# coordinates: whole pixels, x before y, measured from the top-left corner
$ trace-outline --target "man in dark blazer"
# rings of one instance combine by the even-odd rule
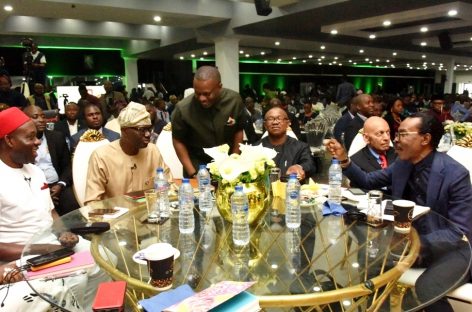
[[[344,146],[348,152],[352,142],[359,131],[363,127],[365,120],[373,115],[374,111],[374,106],[371,95],[365,94],[361,94],[356,96],[352,100],[352,104],[357,107],[357,113],[355,117],[351,120],[346,128],[344,138]]]
[[[335,125],[334,130],[334,136],[337,141],[342,143],[343,145],[344,143],[344,135],[347,127],[352,120],[353,120],[357,113],[357,107],[351,100],[349,103],[349,109],[345,111],[345,113],[338,120]]]
[[[84,109],[85,122],[87,127],[79,131],[71,137],[70,147],[71,145],[71,151],[74,152],[76,147],[85,131],[89,129],[93,129],[101,132],[107,140],[111,142],[120,138],[120,134],[116,132],[103,127],[103,116],[102,111],[100,106],[93,103],[86,103]]]
[[[328,150],[340,160],[344,175],[365,189],[376,189],[385,186],[391,186],[393,198],[401,198],[414,201],[416,204],[430,207],[432,211],[413,221],[413,226],[421,237],[421,251],[416,264],[427,269],[418,279],[415,286],[417,295],[421,302],[427,302],[444,294],[450,289],[461,285],[472,280],[472,271],[464,276],[470,264],[470,247],[466,241],[472,241],[472,189],[469,171],[449,156],[435,150],[444,132],[442,124],[432,115],[422,112],[406,118],[400,125],[394,143],[399,158],[387,169],[366,173],[347,157],[347,153],[337,141],[331,140],[327,145]],[[426,308],[427,311],[453,311],[445,297]]]
[[[54,126],[54,130],[61,132],[65,137],[70,149],[70,142],[71,136],[75,134],[79,131],[87,127],[84,120],[79,118],[79,106],[73,102],[69,102],[65,107],[65,113],[66,119],[59,120]]]
[[[33,120],[37,130],[37,137],[42,142],[38,149],[38,155],[35,160],[35,164],[42,169],[46,176],[52,199],[54,203],[56,211],[61,215],[65,214],[79,207],[71,187],[73,182],[72,175],[71,156],[65,138],[62,133],[55,131],[47,130],[45,117],[42,109],[38,106],[29,105],[24,110],[25,114]]]
[[[394,162],[396,158],[395,150],[390,144],[389,126],[385,120],[376,116],[374,116],[367,119],[364,124],[363,131],[363,136],[366,146],[351,157],[351,160],[359,166],[364,172],[370,172],[386,168]],[[351,183],[351,186],[355,186],[355,183]]]

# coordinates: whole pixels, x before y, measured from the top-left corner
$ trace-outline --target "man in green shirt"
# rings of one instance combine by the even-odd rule
[[[237,92],[222,87],[220,74],[217,68],[209,66],[201,66],[194,75],[193,86],[195,93],[185,98],[177,104],[172,115],[172,130],[173,144],[177,155],[184,168],[184,175],[188,177],[196,176],[199,164],[205,164],[211,161],[210,157],[204,153],[203,148],[218,146],[225,143],[231,146],[231,152],[239,153],[239,143],[243,142],[244,110],[244,105],[240,96]]]

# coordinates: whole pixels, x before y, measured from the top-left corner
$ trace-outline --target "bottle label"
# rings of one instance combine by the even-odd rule
[[[290,191],[289,194],[290,199],[297,199],[299,198],[299,194],[298,191]]]

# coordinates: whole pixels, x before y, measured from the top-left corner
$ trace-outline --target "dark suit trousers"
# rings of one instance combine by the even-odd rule
[[[429,261],[426,271],[419,277],[414,288],[419,299],[423,302],[429,298],[440,296],[446,292],[448,288],[455,285],[456,288],[470,281],[471,277],[468,268],[470,264],[471,255],[470,248],[466,242],[462,242],[455,248],[451,248],[448,243],[447,249],[439,245],[431,248],[431,253],[428,257]],[[424,311],[453,312],[452,308],[448,302],[446,297],[442,297],[441,299],[426,307]]]

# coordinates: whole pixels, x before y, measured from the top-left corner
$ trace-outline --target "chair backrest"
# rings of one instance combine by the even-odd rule
[[[106,144],[111,143],[105,139],[100,141],[94,142],[85,142],[79,141],[74,153],[72,165],[72,169],[74,192],[77,200],[81,207],[84,205],[85,193],[86,188],[88,167],[89,163],[89,159],[93,151],[97,148]]]
[[[366,146],[366,143],[363,138],[363,134],[359,132],[360,133],[357,133],[352,142],[348,152],[348,156],[350,157]],[[390,146],[393,146],[393,144],[391,140],[390,142]]]
[[[170,169],[174,179],[183,179],[183,167],[177,155],[173,146],[172,139],[172,132],[168,130],[163,130],[159,135],[156,142],[156,145],[164,161]]]
[[[447,154],[465,167],[469,172],[471,181],[472,183],[472,161],[470,161],[470,160],[472,156],[472,149],[456,145],[453,145],[447,152]]]

